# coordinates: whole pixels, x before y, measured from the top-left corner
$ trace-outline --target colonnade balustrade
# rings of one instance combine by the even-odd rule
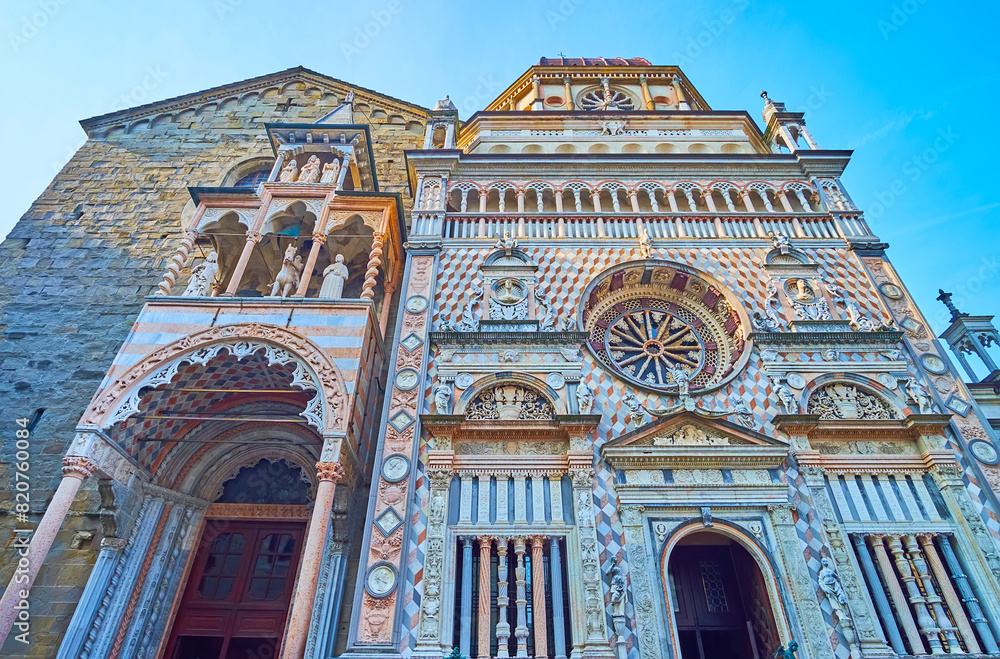
[[[457,644],[463,656],[481,659],[524,657],[566,659],[569,638],[566,617],[566,596],[562,536],[530,535],[497,536],[491,535],[459,535],[458,540],[460,562],[458,590],[459,607],[458,624],[456,628]]]

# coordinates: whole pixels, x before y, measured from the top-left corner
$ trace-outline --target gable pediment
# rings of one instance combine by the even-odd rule
[[[81,120],[80,124],[91,138],[108,133],[111,129],[123,126],[127,128],[145,121],[159,121],[167,117],[194,116],[205,111],[215,111],[238,103],[249,97],[274,93],[275,103],[293,94],[332,94],[342,101],[350,91],[355,91],[355,102],[412,117],[426,118],[431,110],[426,108],[316,72],[300,66],[282,71],[257,77]]]
[[[669,417],[655,421],[606,443],[601,449],[602,456],[615,468],[623,468],[641,466],[661,468],[680,467],[694,468],[733,467],[758,468],[776,466],[788,456],[788,445],[781,441],[721,419],[708,419],[691,412],[683,411]]]

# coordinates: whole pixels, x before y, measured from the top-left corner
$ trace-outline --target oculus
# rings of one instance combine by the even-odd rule
[[[583,327],[589,335],[587,345],[602,364],[613,373],[643,388],[677,394],[708,391],[717,388],[733,377],[745,365],[749,352],[743,329],[748,326],[743,310],[703,275],[683,265],[652,260],[624,264],[603,273],[589,286],[582,303]]]
[[[584,110],[618,110],[625,111],[634,110],[636,106],[629,94],[622,90],[611,87],[607,89],[597,88],[585,92],[580,96],[578,106]]]

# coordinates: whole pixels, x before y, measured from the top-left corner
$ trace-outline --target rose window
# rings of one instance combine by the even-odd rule
[[[672,372],[679,368],[686,372],[699,369],[705,356],[704,341],[694,328],[680,316],[658,308],[643,308],[621,314],[609,324],[605,333],[605,346],[607,353],[617,368],[634,379],[654,386],[665,387],[675,382]]]
[[[621,110],[626,111],[635,109],[635,104],[629,95],[624,92],[612,89],[605,93],[604,89],[594,89],[583,94],[579,103],[580,107],[585,110]]]
[[[588,287],[582,307],[583,325],[589,336],[587,344],[592,353],[612,373],[644,388],[675,394],[683,382],[691,392],[706,391],[717,388],[733,377],[746,363],[750,353],[743,333],[747,323],[742,310],[728,300],[721,289],[696,272],[682,265],[650,260],[623,264],[602,274]]]

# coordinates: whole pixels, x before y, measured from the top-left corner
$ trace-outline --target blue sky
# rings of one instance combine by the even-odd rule
[[[843,180],[878,235],[891,244],[889,256],[938,332],[948,323],[944,308],[934,300],[939,286],[953,291],[960,308],[975,314],[1000,313],[1000,204],[991,134],[1000,104],[1000,46],[995,34],[1000,7],[986,2],[948,3],[938,0],[790,3],[750,0],[629,2],[586,0],[506,0],[502,2],[329,1],[292,3],[254,0],[207,0],[146,3],[131,1],[7,0],[0,11],[0,83],[6,94],[0,109],[0,139],[5,157],[0,162],[0,234],[5,235],[84,140],[80,119],[299,65],[427,106],[449,93],[464,117],[483,106],[541,56],[640,56],[658,64],[679,64],[713,109],[746,110],[760,123],[761,88],[793,110],[804,110],[809,127],[822,148],[857,150]]]

